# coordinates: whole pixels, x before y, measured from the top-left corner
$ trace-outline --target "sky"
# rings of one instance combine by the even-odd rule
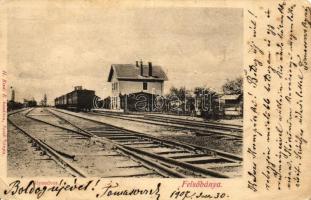
[[[189,89],[199,86],[211,87],[218,90],[225,81],[242,75],[243,65],[243,10],[234,8],[159,8],[105,8],[88,6],[80,8],[55,3],[55,5],[32,7],[11,7],[8,12],[8,58],[9,84],[14,88],[17,100],[36,98],[39,102],[46,92],[50,105],[56,97],[66,93],[72,91],[74,86],[81,85],[86,89],[95,90],[98,96],[105,97],[110,95],[111,86],[107,79],[111,64],[133,63],[137,60],[150,61],[155,65],[161,65],[167,74],[169,80],[165,82],[164,91],[168,92],[171,86],[179,87],[184,86]]]

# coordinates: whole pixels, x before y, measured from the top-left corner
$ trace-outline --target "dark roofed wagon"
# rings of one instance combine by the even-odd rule
[[[62,96],[55,99],[55,107],[58,108],[66,109],[76,111],[88,111],[92,109],[93,105],[93,101],[95,97],[95,92],[94,90],[90,90],[82,89],[82,87],[75,87],[75,90]]]

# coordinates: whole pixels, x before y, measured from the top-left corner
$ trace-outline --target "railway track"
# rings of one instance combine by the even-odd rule
[[[160,116],[147,114],[143,116],[145,117],[143,118],[152,119],[157,119],[166,121],[173,122],[183,123],[187,125],[191,125],[193,124],[200,127],[205,127],[209,128],[209,127],[213,128],[217,128],[225,130],[235,131],[238,132],[242,132],[243,130],[242,131],[243,126],[235,124],[222,123],[218,122],[204,121],[199,121],[184,119],[180,119],[172,117]]]
[[[69,172],[72,176],[77,177],[75,176],[83,177],[87,177],[70,163],[65,157],[70,157],[69,155],[61,153],[56,150],[48,145],[42,140],[33,136],[27,131],[12,120],[10,116],[25,111],[23,110],[19,110],[21,111],[14,112],[8,115],[8,123],[24,134],[29,138],[29,143],[32,143],[32,147],[34,147],[36,151],[40,150],[41,151],[41,155],[48,155],[49,158],[53,160],[59,165],[63,168],[65,168],[67,172]],[[34,109],[30,109],[26,112],[25,116],[26,115]]]
[[[161,125],[177,128],[185,129],[194,130],[196,135],[202,136],[207,135],[215,135],[219,136],[220,135],[225,136],[231,139],[242,141],[243,136],[242,135],[243,129],[242,131],[242,126],[229,124],[210,122],[202,122],[190,120],[179,119],[175,118],[158,116],[152,115],[140,115],[136,114],[134,115],[126,115],[118,113],[98,112],[93,112],[90,114],[104,116],[132,121],[139,122],[146,122],[150,124]]]
[[[60,167],[64,169],[70,174],[75,177],[88,177],[92,176],[108,178],[121,177],[164,177],[169,176],[169,174],[154,168],[154,167],[147,163],[143,163],[139,160],[117,149],[107,147],[107,141],[101,140],[96,141],[86,133],[67,122],[58,118],[51,114],[46,112],[38,113],[34,113],[33,109],[17,112],[10,114],[8,118],[9,123],[28,137],[29,141],[36,151],[40,151],[42,155],[46,155],[57,163]],[[56,121],[60,124],[55,124]]]
[[[65,121],[86,134],[90,135],[90,137],[98,139],[104,139],[110,142],[119,150],[126,154],[136,158],[154,168],[165,173],[170,177],[211,177],[228,178],[234,176],[241,167],[242,158],[236,155],[224,152],[187,144],[180,142],[173,141],[156,138],[151,136],[136,132],[127,130],[84,117],[78,116],[74,114],[54,109],[49,109],[49,112],[60,119]]]

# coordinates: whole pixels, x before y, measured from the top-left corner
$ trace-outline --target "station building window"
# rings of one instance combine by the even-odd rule
[[[116,82],[117,83],[112,83],[112,89],[113,91],[118,90],[118,83]]]
[[[147,90],[148,88],[147,82],[143,82],[143,90]]]

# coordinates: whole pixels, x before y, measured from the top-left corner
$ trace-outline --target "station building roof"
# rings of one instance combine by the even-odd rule
[[[153,65],[152,66],[152,76],[149,76],[149,66],[147,65],[143,65],[142,70],[143,68],[143,72],[141,77],[141,66],[137,66],[134,64],[112,64],[110,70],[108,78],[108,82],[111,82],[113,76],[114,76],[119,80],[127,80],[140,81],[138,80],[147,81],[165,81],[169,79],[167,77],[161,66]]]

